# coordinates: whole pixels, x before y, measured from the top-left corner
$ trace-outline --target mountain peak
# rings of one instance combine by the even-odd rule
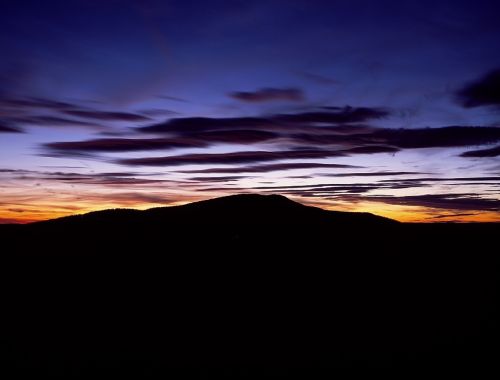
[[[276,194],[268,194],[244,193],[242,194],[238,194],[209,199],[193,203],[193,205],[198,204],[210,204],[215,203],[220,204],[224,203],[230,205],[245,205],[260,206],[283,205],[289,205],[300,206],[302,207],[305,206],[297,202],[293,201],[286,197],[282,195]]]

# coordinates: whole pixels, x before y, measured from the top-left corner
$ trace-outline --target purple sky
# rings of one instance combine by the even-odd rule
[[[148,207],[178,203],[237,192],[274,192],[326,208],[371,212],[411,221],[500,220],[500,30],[498,1],[299,1],[197,1],[113,0],[17,1],[3,3],[0,23],[0,222],[26,221],[110,207]]]

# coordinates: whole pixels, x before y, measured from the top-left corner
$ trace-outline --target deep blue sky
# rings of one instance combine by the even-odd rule
[[[500,66],[500,7],[496,1],[299,1],[200,1],[110,0],[23,1],[2,2],[0,17],[0,150],[3,202],[0,207],[4,220],[43,218],[47,215],[102,207],[131,205],[138,206],[165,204],[240,191],[261,191],[262,182],[273,190],[333,208],[370,210],[407,220],[426,220],[488,215],[489,220],[498,217],[498,179],[483,180],[500,173],[496,152],[464,154],[467,150],[495,149],[499,136],[498,70]],[[180,146],[178,139],[194,138],[192,134],[169,130],[148,134],[136,129],[185,118],[199,132],[208,128],[190,117],[207,117],[219,124],[221,119],[257,117],[274,125],[264,129],[277,135],[242,140],[241,134],[222,138],[206,135]],[[308,127],[325,126],[417,130],[427,127],[489,127],[488,137],[466,130],[443,130],[443,136],[409,135],[403,139],[376,135],[327,144],[318,137],[304,137]],[[344,154],[231,161],[193,159],[192,165],[164,162],[160,165],[144,165],[129,159],[197,154],[219,154],[245,151],[313,149],[343,150]],[[358,166],[353,168],[265,171],[238,180],[221,173],[213,182],[187,172],[217,167],[271,164],[276,162],[319,163]],[[418,182],[419,186],[392,188],[378,186],[368,191],[315,191],[314,185],[354,185],[419,178],[450,178],[445,187],[440,181]],[[281,116],[323,112],[344,113],[360,108],[381,113],[333,121],[323,114],[320,119],[301,119],[300,132],[282,131],[291,121]],[[176,138],[176,145],[141,149],[115,148],[128,139]],[[106,148],[64,147],[55,143],[115,138],[97,143]],[[150,178],[166,182],[144,183],[116,181],[116,178]],[[95,182],[96,174],[115,174],[109,183]],[[296,193],[282,186],[311,186],[308,192]],[[87,180],[69,181],[70,176],[95,176]],[[223,129],[229,132],[243,128],[234,123]],[[474,183],[450,180],[475,177]],[[348,173],[373,173],[349,178]],[[411,173],[388,176],[388,171]],[[374,144],[385,145],[383,149],[373,149]],[[202,177],[215,174],[201,171]]]

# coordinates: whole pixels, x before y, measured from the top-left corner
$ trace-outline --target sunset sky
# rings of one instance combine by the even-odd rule
[[[302,203],[333,210],[370,212],[407,222],[500,221],[500,5],[496,0],[444,1],[279,0],[245,1],[94,0],[34,1],[1,2],[0,24],[0,223],[25,222],[114,207],[146,208],[183,203],[237,193],[282,194]]]

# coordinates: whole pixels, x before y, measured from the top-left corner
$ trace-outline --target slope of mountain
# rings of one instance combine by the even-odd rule
[[[145,210],[110,210],[20,226],[8,226],[0,236],[6,249],[2,252],[4,321],[2,325],[1,370],[30,375],[53,374],[90,376],[94,374],[148,376],[171,376],[177,378],[295,378],[333,376],[339,368],[356,369],[390,368],[398,371],[439,367],[447,372],[484,369],[497,371],[495,346],[498,338],[497,290],[498,262],[494,248],[498,238],[499,225],[409,225],[367,214],[333,212],[301,205],[279,196],[239,195],[174,207]]]

